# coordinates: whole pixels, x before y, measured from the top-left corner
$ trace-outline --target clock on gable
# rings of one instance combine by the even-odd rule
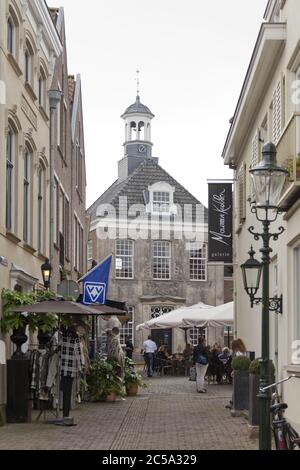
[[[139,153],[140,153],[144,154],[146,151],[146,146],[144,145],[139,145],[138,149]]]

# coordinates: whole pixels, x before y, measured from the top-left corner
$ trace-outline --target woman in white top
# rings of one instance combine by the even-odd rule
[[[232,347],[233,357],[244,356],[246,356],[246,351],[247,353],[246,347],[244,343],[241,339],[237,339],[232,342]]]

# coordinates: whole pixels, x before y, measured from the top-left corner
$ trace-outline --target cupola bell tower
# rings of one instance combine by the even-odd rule
[[[135,103],[130,106],[121,117],[124,119],[125,123],[125,144],[124,142],[125,157],[143,157],[152,158],[152,149],[153,145],[151,141],[151,122],[154,117],[150,109],[141,103],[139,94],[137,95]]]

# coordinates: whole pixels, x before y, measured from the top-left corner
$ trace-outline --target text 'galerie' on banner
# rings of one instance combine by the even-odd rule
[[[232,233],[233,224],[232,221],[233,212],[232,183],[208,183],[209,191],[208,225],[208,262],[222,262],[231,264],[233,256],[232,241],[233,240]]]

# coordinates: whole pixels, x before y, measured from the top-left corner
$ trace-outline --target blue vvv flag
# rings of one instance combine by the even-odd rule
[[[82,303],[85,305],[94,305],[99,304],[104,305],[106,301],[108,289],[109,276],[112,258],[112,255],[111,255],[87,273],[84,277],[80,279],[80,282],[83,282],[83,298]]]

